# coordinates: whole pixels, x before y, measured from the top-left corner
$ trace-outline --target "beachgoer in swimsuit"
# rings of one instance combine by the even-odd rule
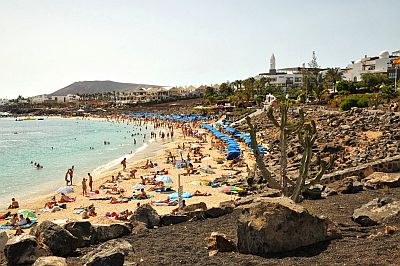
[[[90,173],[88,173],[88,182],[91,193],[93,190],[93,186],[92,188],[93,184],[93,179]]]
[[[15,200],[15,198],[12,198],[12,201],[8,208],[9,209],[14,209],[19,208],[19,204],[18,201]]]

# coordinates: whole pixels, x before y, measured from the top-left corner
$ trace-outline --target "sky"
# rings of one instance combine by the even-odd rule
[[[0,98],[14,98],[19,95],[30,96],[52,92],[76,81],[95,80],[108,80],[169,86],[211,84],[243,79],[268,71],[270,54],[275,53],[277,68],[299,66],[311,60],[312,51],[316,52],[318,63],[324,67],[345,67],[350,61],[359,59],[365,55],[376,55],[383,50],[394,51],[400,49],[400,32],[397,24],[400,1],[396,0],[288,0],[284,1],[268,0],[112,0],[0,0]]]

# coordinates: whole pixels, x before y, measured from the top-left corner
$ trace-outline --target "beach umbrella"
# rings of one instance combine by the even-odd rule
[[[168,196],[168,199],[178,199],[178,192],[175,192],[171,194]],[[191,198],[193,195],[187,192],[183,192],[182,194],[182,198]]]
[[[154,179],[159,182],[169,183],[173,183],[173,180],[171,179],[172,178],[166,175],[162,175],[158,176]]]
[[[141,184],[137,184],[132,187],[134,190],[138,190],[145,189],[145,186]]]
[[[73,193],[74,191],[73,187],[69,186],[65,186],[58,188],[56,191],[56,192],[61,194],[62,193],[64,194]]]
[[[226,193],[228,192],[239,191],[243,191],[243,189],[239,187],[233,186],[225,186],[221,188],[221,191]]]
[[[24,209],[23,210],[19,210],[18,213],[19,214],[21,214],[25,216],[26,217],[33,218],[37,218],[36,214],[33,211]]]

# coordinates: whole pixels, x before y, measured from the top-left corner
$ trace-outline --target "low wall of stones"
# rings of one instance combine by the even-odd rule
[[[339,171],[329,174],[324,175],[321,180],[321,183],[325,184],[328,183],[343,179],[344,178],[352,176],[357,176],[363,178],[369,175],[374,172],[382,172],[389,173],[400,172],[400,155],[390,157],[372,162],[343,170]]]

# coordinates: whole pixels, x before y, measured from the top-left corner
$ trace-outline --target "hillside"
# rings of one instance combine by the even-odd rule
[[[124,91],[130,89],[139,89],[145,87],[160,87],[155,85],[142,84],[128,83],[122,83],[111,81],[78,81],[80,82],[75,82],[67,86],[52,93],[51,96],[61,96],[71,94],[92,94],[106,92],[110,92],[117,91],[115,92]]]

